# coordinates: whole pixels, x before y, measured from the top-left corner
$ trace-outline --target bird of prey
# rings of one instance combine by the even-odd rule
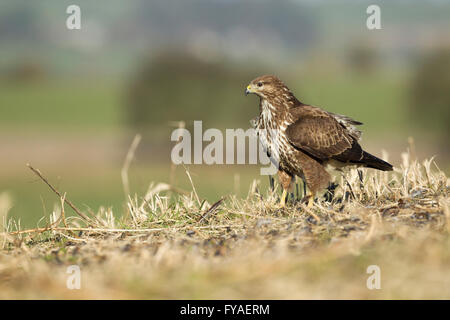
[[[307,197],[309,208],[313,205],[316,193],[330,184],[331,176],[326,169],[331,168],[339,169],[345,166],[354,165],[388,171],[393,169],[392,165],[364,151],[358,142],[362,133],[354,126],[363,124],[346,116],[331,113],[317,107],[305,104],[299,101],[284,83],[274,75],[264,75],[251,81],[245,90],[245,94],[255,94],[260,98],[259,109],[259,115],[254,123],[259,140],[273,162],[278,165],[278,174],[283,191],[281,199],[281,206],[285,206],[287,193],[295,176],[298,176],[304,180],[309,190]]]

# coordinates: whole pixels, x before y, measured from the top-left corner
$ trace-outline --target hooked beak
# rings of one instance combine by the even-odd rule
[[[253,93],[251,90],[251,89],[250,85],[248,85],[245,91],[245,95],[247,96],[248,94]]]

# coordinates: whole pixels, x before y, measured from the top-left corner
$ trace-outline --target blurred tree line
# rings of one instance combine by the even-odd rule
[[[208,127],[248,127],[250,119],[258,113],[256,103],[250,99],[245,99],[244,92],[245,87],[248,83],[258,73],[240,65],[231,65],[219,61],[215,62],[205,61],[183,50],[168,50],[150,59],[145,59],[133,75],[127,90],[126,103],[128,122],[131,126],[143,131],[154,130],[159,127],[167,127],[169,122],[183,120],[189,125],[195,120],[203,120]]]
[[[449,146],[450,136],[450,48],[445,48],[436,50],[423,57],[421,61],[417,64],[417,69],[411,83],[410,92],[411,117],[415,122],[431,132],[438,134],[443,148],[442,153],[450,154]]]

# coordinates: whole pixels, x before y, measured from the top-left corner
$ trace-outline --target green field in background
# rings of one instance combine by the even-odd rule
[[[125,101],[126,86],[120,82],[109,79],[89,80],[64,79],[59,81],[53,80],[44,80],[38,83],[20,84],[11,84],[4,81],[0,82],[0,125],[2,130],[25,131],[41,130],[62,133],[61,129],[81,132],[86,129],[105,131],[125,129],[127,120]],[[350,76],[309,77],[305,80],[300,76],[287,83],[293,92],[304,102],[322,107],[330,111],[348,115],[365,123],[364,130],[369,134],[374,130],[378,130],[398,132],[407,128],[407,99],[405,90],[406,82],[405,78],[386,74],[372,77]],[[243,90],[238,92],[226,92],[232,102],[226,112],[234,116],[236,121],[221,123],[221,118],[215,118],[214,102],[212,99],[210,109],[203,111],[203,120],[207,119],[218,126],[248,126],[248,120],[257,114],[257,97],[244,97]],[[155,108],[151,113],[164,124],[177,119],[174,113],[168,114],[164,108]],[[194,108],[187,98],[185,104],[179,108]],[[239,103],[246,103],[245,111]],[[252,79],[240,79],[244,83]]]
[[[4,81],[0,82],[0,124],[3,130],[22,130],[31,131],[36,130],[55,131],[62,134],[61,129],[67,129],[73,131],[81,131],[87,128],[92,128],[98,130],[116,130],[121,126],[123,110],[121,103],[122,99],[122,91],[120,85],[116,82],[105,78],[100,81],[64,79],[60,81],[54,80],[44,80],[37,83],[11,83]]]

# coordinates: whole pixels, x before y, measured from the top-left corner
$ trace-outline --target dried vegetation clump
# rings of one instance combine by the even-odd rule
[[[214,205],[202,200],[193,187],[190,193],[182,192],[167,184],[152,184],[146,195],[129,197],[127,212],[119,218],[108,209],[100,209],[98,213],[66,217],[65,209],[79,210],[59,192],[61,205],[52,213],[48,225],[30,230],[21,230],[18,222],[4,220],[4,231],[0,236],[0,298],[118,298],[231,299],[376,298],[384,299],[411,298],[450,298],[450,237],[449,180],[431,159],[418,163],[405,152],[402,165],[391,173],[362,169],[352,169],[336,179],[339,186],[331,200],[318,199],[311,210],[302,202],[292,199],[286,208],[279,209],[277,188],[263,192],[255,180],[245,200],[231,196],[220,198]],[[67,269],[69,265],[79,265],[81,272],[81,290],[68,290],[66,283],[68,278]],[[381,288],[370,290],[367,286],[367,267],[377,265],[381,272]],[[8,196],[0,196],[0,209],[7,206]],[[34,169],[43,180],[48,183],[38,170]]]

